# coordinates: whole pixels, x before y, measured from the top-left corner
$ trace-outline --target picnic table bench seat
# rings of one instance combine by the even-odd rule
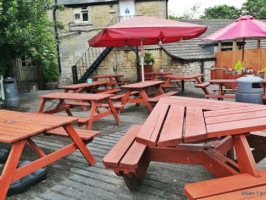
[[[106,90],[98,93],[103,94],[113,94],[118,92],[122,90],[120,89],[111,89],[113,90],[109,89],[111,90]]]
[[[150,99],[147,101],[152,102],[158,102],[161,98],[165,97],[172,96],[178,93],[178,91],[169,91],[171,92],[164,93],[160,95],[156,96],[152,98],[148,98]]]
[[[126,95],[124,94],[119,94],[121,95],[116,95],[111,97],[111,100],[120,100]],[[139,91],[133,91],[129,94],[132,95],[134,95],[139,93]]]
[[[256,162],[257,163],[264,159],[266,156],[266,147],[265,142],[266,144],[266,138],[265,136],[266,130],[262,130],[264,131],[259,131],[251,132],[250,134],[247,138],[248,142],[250,147],[253,148],[252,152],[255,160]]]
[[[91,106],[91,104],[87,102],[66,102],[66,105],[75,106]],[[98,104],[97,107],[102,107],[109,108],[109,105],[107,104]],[[124,107],[124,106],[116,104],[113,104],[113,105],[116,109],[120,109]]]
[[[210,180],[189,184],[186,185],[184,189],[187,196],[190,200],[227,200],[232,199],[236,200],[245,199],[266,199],[266,170],[262,170],[260,173],[260,177],[256,178],[251,175],[246,173]]]
[[[73,118],[78,119],[77,123],[80,124],[84,124],[88,122],[88,118],[84,117],[79,117],[60,115],[53,115],[55,116],[65,118],[69,118],[69,119]],[[51,115],[52,114],[40,113],[30,113],[32,114],[43,115],[47,115],[47,117],[50,117]],[[81,103],[80,101],[79,103]]]
[[[218,98],[216,99],[230,98],[235,99],[236,97],[232,95],[216,95],[208,94],[210,95],[205,95],[205,98],[208,98],[206,99],[211,98]]]
[[[106,169],[113,169],[116,174],[123,177],[124,181],[127,186],[131,191],[135,190],[137,184],[141,182],[143,179],[149,164],[149,161],[145,160],[144,156],[146,145],[136,142],[135,139],[142,126],[140,125],[133,125],[129,130],[112,149],[108,153],[103,159],[103,163]]]
[[[100,131],[96,131],[81,129],[75,129],[75,130],[79,136],[83,141],[88,141],[94,137],[100,134]],[[68,136],[67,132],[65,131],[63,127],[61,127],[51,130],[47,131],[46,134],[51,134],[63,136]]]
[[[205,83],[195,84],[196,89],[197,88],[205,88],[209,86],[211,84],[208,82],[203,82]]]

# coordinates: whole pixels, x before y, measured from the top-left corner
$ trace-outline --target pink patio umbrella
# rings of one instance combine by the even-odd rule
[[[265,39],[266,37],[266,23],[262,21],[256,20],[251,16],[250,15],[246,15],[239,18],[234,22],[219,30],[203,39],[204,40],[214,40],[218,41],[227,40],[243,40],[242,57],[242,66],[243,68],[244,56],[244,48],[245,40],[248,39]]]
[[[141,46],[141,59],[142,81],[144,81],[144,64],[143,45],[154,45],[160,43],[169,43],[179,41],[182,39],[185,40],[191,39],[199,36],[207,30],[207,27],[199,25],[176,21],[158,18],[143,16],[139,16],[113,25],[108,27],[103,30],[97,35],[89,41],[90,46],[97,47],[122,47],[126,45],[131,46]]]

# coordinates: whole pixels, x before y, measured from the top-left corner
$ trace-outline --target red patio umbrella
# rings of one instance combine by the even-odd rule
[[[199,25],[176,21],[158,18],[143,16],[139,16],[113,25],[108,27],[103,30],[97,35],[89,41],[90,46],[97,47],[122,47],[126,45],[131,46],[141,46],[141,59],[142,81],[144,81],[144,64],[143,45],[154,45],[160,42],[165,43],[169,43],[179,41],[182,39],[185,40],[191,39],[199,36],[206,31],[207,27]]]
[[[243,40],[242,57],[242,66],[243,68],[244,54],[244,48],[245,40],[248,39],[259,39],[266,38],[266,23],[262,21],[256,20],[251,16],[250,15],[246,15],[239,18],[234,22],[219,30],[210,35],[203,39],[204,40],[214,40],[218,41],[227,40]]]

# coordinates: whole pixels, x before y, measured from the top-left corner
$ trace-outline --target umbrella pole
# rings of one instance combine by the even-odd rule
[[[140,43],[141,47],[141,72],[142,76],[141,79],[143,83],[144,81],[144,58],[143,45],[143,41],[142,39]]]
[[[242,62],[242,71],[244,68],[244,52],[245,42],[245,38],[243,38],[242,51],[242,60],[241,58]]]

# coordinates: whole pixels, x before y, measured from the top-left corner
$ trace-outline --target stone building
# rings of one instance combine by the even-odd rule
[[[56,19],[64,24],[64,30],[58,30],[59,38],[59,46],[61,65],[61,75],[60,84],[63,85],[72,83],[72,75],[71,66],[77,63],[88,49],[89,48],[88,41],[109,24],[119,16],[124,16],[123,20],[126,16],[143,15],[163,18],[167,18],[167,4],[168,0],[58,0],[58,5],[64,5],[65,9],[62,11],[56,10]],[[118,51],[118,55],[119,69],[124,68],[119,73],[123,74],[133,80],[136,75],[134,67],[132,69],[132,63],[136,63],[136,56],[134,52],[122,49],[122,51]],[[113,73],[113,67],[116,66],[114,54],[115,54],[114,49],[100,66],[96,72],[97,73]]]

